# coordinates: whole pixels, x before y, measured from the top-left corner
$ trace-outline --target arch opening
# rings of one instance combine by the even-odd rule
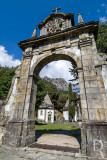
[[[77,66],[77,62],[73,59],[75,58],[72,58],[72,54],[71,57],[68,53],[68,55],[64,53],[65,54],[59,53],[61,54],[52,54],[48,56],[44,57],[45,56],[41,57],[41,59],[34,63],[34,64],[31,69],[31,73],[32,71],[34,75],[38,76],[40,71],[41,71],[41,69],[49,63],[55,61],[62,60],[66,60],[70,62],[71,62]]]
[[[40,138],[40,143],[42,143],[40,137],[42,137],[44,133],[45,134],[50,133],[54,132],[54,136],[56,132],[58,136],[59,134],[60,136],[60,134],[71,137],[73,136],[73,139],[75,136],[75,138],[78,142],[79,146],[81,146],[81,132],[79,127],[77,130],[76,129],[77,125],[73,124],[73,128],[74,127],[77,132],[74,131],[73,133],[71,130],[71,133],[65,129],[66,130],[58,129],[60,130],[55,130],[51,128],[48,128],[48,130],[48,132],[45,130],[47,130],[45,127],[47,126],[48,127],[48,123],[49,123],[50,125],[52,118],[53,115],[55,121],[55,118],[57,121],[57,117],[54,114],[52,115],[52,112],[48,109],[46,114],[43,108],[40,108],[40,112],[38,112],[38,114],[42,112],[41,120],[43,121],[39,122],[41,123],[37,122],[36,127],[37,125],[36,129],[37,127],[36,136],[36,142],[38,139],[38,143]],[[35,64],[34,72],[33,72],[36,77],[40,76],[39,75],[39,74],[43,68],[51,62],[55,62],[54,61],[58,62],[60,60],[65,60],[71,62],[69,63],[74,63],[77,67],[77,65],[74,59],[71,57],[67,55],[63,55],[59,54],[57,55],[52,55],[45,58],[44,58]],[[43,118],[43,114],[45,117],[47,114],[47,120],[49,120],[49,122],[44,121],[47,123],[47,124],[45,124],[44,126]],[[68,126],[70,127],[69,123],[65,120],[65,122],[63,121],[64,119],[63,117],[62,121],[64,122],[61,125],[65,125],[66,122],[68,124],[65,126],[69,125]],[[42,132],[39,127],[41,127],[43,125],[44,130]],[[52,144],[49,141],[50,145]],[[51,117],[50,115],[49,113],[51,113]],[[34,83],[37,84],[37,83],[38,82]],[[36,80],[38,81],[37,78]],[[52,124],[55,125],[57,124]],[[69,68],[68,69],[69,71]],[[70,121],[70,118],[69,119]],[[72,122],[72,119],[71,120]],[[72,124],[71,125],[72,127]],[[54,129],[54,126],[53,127]]]

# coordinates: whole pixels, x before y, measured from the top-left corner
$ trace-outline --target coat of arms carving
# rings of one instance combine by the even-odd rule
[[[54,33],[61,30],[63,20],[59,18],[56,18],[51,20],[46,24],[47,32],[50,33]]]

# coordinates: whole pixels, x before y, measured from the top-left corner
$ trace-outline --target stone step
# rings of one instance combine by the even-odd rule
[[[35,143],[28,146],[31,148],[39,148],[46,149],[59,151],[70,152],[75,153],[79,153],[79,148],[74,148],[61,146],[51,145],[43,144]]]

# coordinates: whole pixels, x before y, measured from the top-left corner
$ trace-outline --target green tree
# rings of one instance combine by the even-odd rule
[[[73,98],[73,94],[72,87],[71,83],[69,83],[69,103],[70,105]]]
[[[49,90],[49,94],[52,102],[53,103],[55,108],[58,109],[58,103],[59,95],[59,91],[56,87],[55,85],[51,84],[51,90]]]
[[[51,100],[54,105],[55,108],[58,108],[57,102],[59,97],[59,91],[56,87],[56,86],[52,84],[52,83],[45,80],[39,77],[38,80],[37,90],[36,101],[36,114],[39,107],[42,103],[44,99],[44,98],[47,93],[47,91],[49,95]]]
[[[13,76],[14,76],[16,68],[11,67],[13,68],[3,67],[0,66],[0,99],[5,99],[8,94],[11,84]]]
[[[107,53],[107,20],[106,23],[102,24],[104,23],[100,23],[99,26],[98,33],[97,42],[97,46],[98,52],[100,52]]]
[[[36,102],[36,106],[37,110],[38,108],[41,104],[45,95],[46,95],[46,91],[44,89],[45,85],[44,81],[40,78],[37,79],[39,79],[38,82],[37,89]]]
[[[75,115],[76,99],[76,93],[72,91],[72,86],[70,82],[69,84],[69,114],[73,119]]]
[[[59,110],[61,112],[63,111],[63,107],[65,104],[68,96],[68,92],[61,91],[57,89],[57,87],[50,82],[46,81],[46,80],[39,77],[38,80],[37,90],[36,101],[36,113],[37,115],[37,111],[39,107],[42,103],[44,99],[44,98],[48,91],[48,94],[51,100],[54,105],[55,109]]]
[[[75,115],[75,104],[73,103],[74,104],[70,104],[69,107],[69,117],[70,115],[73,119]]]
[[[66,102],[68,97],[68,93],[63,92],[61,91],[59,95],[58,101],[57,106],[58,104],[58,111],[59,109],[61,113],[63,110],[63,106],[64,106]]]
[[[73,64],[72,62],[72,68],[69,68],[69,71],[73,77],[74,78],[70,80],[68,80],[72,82],[73,90],[78,93],[80,92],[79,88],[79,84],[78,73],[76,64]]]

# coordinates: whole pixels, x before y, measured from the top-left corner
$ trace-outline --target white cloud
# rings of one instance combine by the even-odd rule
[[[103,7],[105,7],[107,5],[103,3],[103,4],[100,5]]]
[[[104,15],[104,17],[100,17],[99,19],[101,23],[103,23],[107,21],[107,19]]]
[[[71,62],[62,60],[58,60],[60,61],[55,61],[50,63],[41,70],[40,75],[41,78],[46,76],[50,78],[64,78],[69,84],[69,80],[70,80],[74,77],[70,75],[72,74],[69,72],[69,68],[72,68],[72,66]]]
[[[8,54],[7,49],[6,51],[4,46],[0,45],[0,65],[3,66],[13,67],[11,66],[15,67],[19,65],[20,65],[21,61],[17,59],[14,59],[13,56]]]
[[[99,13],[100,11],[98,8],[97,12]]]

